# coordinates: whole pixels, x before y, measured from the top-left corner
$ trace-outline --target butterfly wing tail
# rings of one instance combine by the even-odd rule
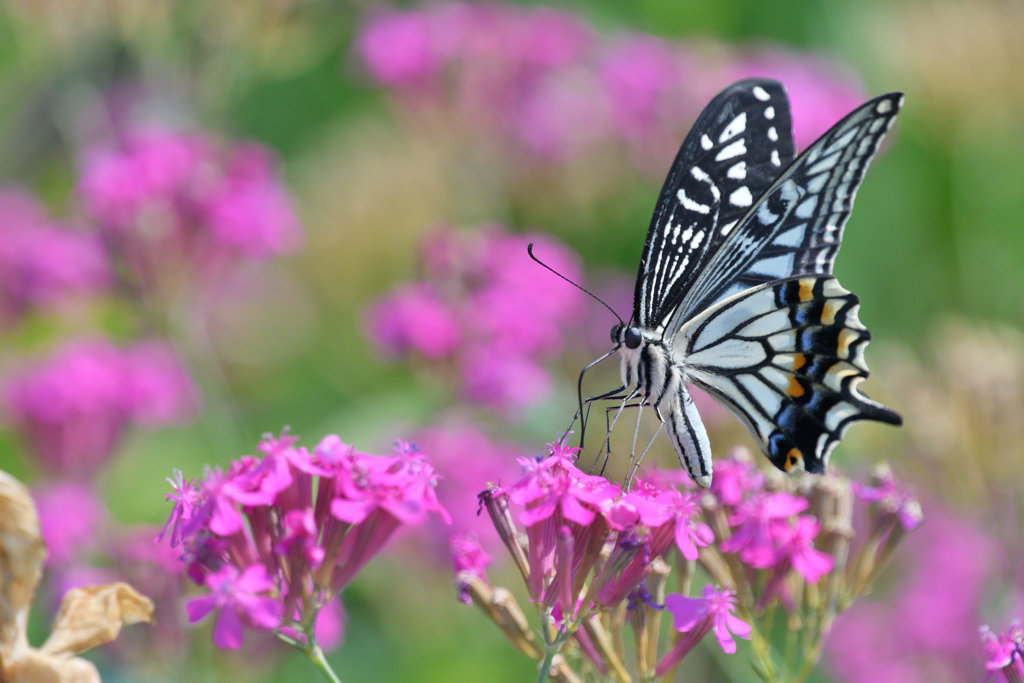
[[[668,413],[664,420],[668,436],[675,450],[681,466],[685,468],[693,481],[704,488],[710,487],[712,476],[712,465],[711,450],[707,432],[697,410],[696,406],[685,385],[680,381],[679,387],[668,400]]]
[[[858,320],[859,299],[841,287],[832,276],[802,276],[755,287],[719,303],[695,318],[687,336],[690,340],[686,371],[690,379],[716,396],[744,421],[771,462],[784,471],[799,469],[822,474],[832,450],[854,421],[871,420],[897,425],[903,421],[897,413],[863,395],[857,387],[869,375],[863,352],[872,335]]]

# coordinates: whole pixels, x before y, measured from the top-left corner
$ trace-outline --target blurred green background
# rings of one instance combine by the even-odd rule
[[[69,198],[77,173],[72,119],[110,85],[129,79],[145,83],[154,106],[230,138],[258,140],[277,152],[307,236],[303,252],[268,263],[254,276],[250,293],[210,322],[210,340],[223,372],[193,368],[207,402],[195,426],[131,435],[102,483],[110,509],[122,523],[162,523],[168,512],[165,477],[176,467],[191,475],[250,451],[259,435],[288,425],[309,443],[332,431],[368,450],[385,451],[392,438],[429,420],[442,398],[403,367],[383,363],[359,330],[363,307],[401,281],[414,278],[417,238],[436,223],[468,225],[491,221],[554,234],[580,254],[586,275],[633,272],[660,183],[628,169],[599,169],[603,179],[579,186],[571,173],[505,195],[482,176],[453,162],[442,141],[408,124],[353,55],[352,42],[373,3],[314,0],[197,1],[151,0],[9,0],[0,4],[0,182],[27,185],[60,216],[75,212]],[[862,297],[861,318],[873,331],[872,359],[902,344],[925,354],[929,335],[949,316],[1021,326],[1024,283],[1024,163],[1024,40],[1024,14],[1014,2],[758,1],[593,0],[549,5],[579,14],[600,33],[635,32],[712,46],[771,46],[818,53],[850,66],[869,95],[902,89],[907,101],[893,134],[862,185],[835,270],[844,286]],[[345,596],[348,618],[346,643],[329,657],[344,681],[530,681],[534,664],[514,654],[476,612],[456,603],[448,574],[407,547],[372,564]],[[234,656],[214,659],[205,626],[195,641],[206,680],[308,680],[315,674],[300,656],[283,656],[270,666]],[[586,354],[570,354],[551,403],[508,431],[527,444],[547,441],[572,410],[572,377]],[[42,317],[1,338],[6,358],[35,350],[69,329]],[[20,443],[6,431],[0,435],[0,466],[30,481],[34,472]],[[100,315],[102,328],[114,336],[132,333],[115,306]],[[725,675],[711,659],[702,664],[710,680]]]

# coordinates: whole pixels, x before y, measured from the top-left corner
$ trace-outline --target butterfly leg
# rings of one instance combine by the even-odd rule
[[[661,432],[664,426],[664,422],[660,422],[658,427],[654,434],[632,468],[629,472],[626,481],[625,489],[628,491],[631,485],[632,481],[644,458],[653,445],[655,441]]]
[[[601,447],[598,452],[593,465],[591,467],[589,473],[593,473],[593,470],[599,460],[604,456],[600,472],[598,473],[603,474],[608,460],[610,456],[610,435],[618,419],[623,411],[627,408],[637,407],[642,403],[631,404],[630,401],[634,400],[639,392],[639,389],[634,389],[631,393],[623,397],[613,397],[616,398],[621,398],[622,402],[617,406],[612,406],[605,409],[606,421],[606,435]],[[616,412],[614,418],[611,417],[612,410]]]

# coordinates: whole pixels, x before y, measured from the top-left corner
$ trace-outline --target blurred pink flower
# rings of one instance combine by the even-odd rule
[[[290,198],[274,171],[273,164],[267,149],[250,143],[236,148],[228,165],[222,182],[205,199],[204,211],[213,239],[222,246],[250,258],[264,258],[280,253],[293,252],[299,248],[303,237],[301,225],[292,207]]]
[[[651,127],[658,125],[663,96],[668,91],[678,89],[681,85],[681,74],[676,46],[649,36],[637,35],[613,45],[603,57],[599,70],[613,121],[617,127],[620,135],[628,139],[646,136]]]
[[[467,590],[467,580],[466,575],[477,577],[485,582],[487,581],[486,567],[493,563],[493,559],[482,547],[473,535],[458,533],[452,535],[449,540],[449,545],[452,568],[456,578],[457,584],[460,588],[459,599],[466,604],[471,604],[472,600]]]
[[[740,559],[755,568],[766,568],[773,565],[778,559],[776,548],[777,535],[773,523],[790,517],[806,510],[809,505],[807,499],[784,492],[772,493],[759,492],[755,493],[739,503],[728,519],[730,525],[736,527],[732,536],[720,544],[720,551],[728,553],[739,553]]]
[[[366,326],[372,335],[388,353],[398,356],[416,352],[429,360],[439,360],[450,356],[458,346],[460,339],[459,323],[454,312],[444,303],[428,283],[414,283],[398,289],[371,307],[366,314]]]
[[[22,369],[6,379],[2,390],[5,407],[12,422],[27,433],[35,456],[53,473],[71,476],[91,476],[108,461],[128,423],[156,425],[193,418],[197,408],[198,392],[172,350],[155,341],[121,349],[104,340],[79,340],[67,344],[42,363]]]
[[[13,314],[30,305],[50,305],[75,292],[94,293],[109,288],[112,278],[106,253],[97,235],[60,226],[48,218],[44,208],[32,197],[19,189],[2,189],[0,193],[0,316],[7,307]]]
[[[837,619],[827,644],[827,662],[837,679],[846,683],[886,683],[899,681],[932,680],[935,669],[949,672],[948,680],[970,680],[981,664],[978,651],[976,630],[985,586],[995,559],[994,545],[975,526],[937,510],[906,542],[903,556],[910,571],[894,589],[892,597],[885,603],[862,600]]]
[[[378,81],[386,85],[408,86],[421,84],[425,78],[434,74],[439,66],[439,55],[432,39],[430,20],[422,11],[395,11],[390,10],[373,15],[355,42],[356,49],[371,75]]]
[[[155,287],[170,273],[183,269],[201,272],[232,257],[263,258],[298,248],[302,239],[301,227],[267,149],[249,142],[227,150],[205,133],[136,128],[125,131],[117,148],[99,146],[84,153],[78,191],[88,215],[105,231],[143,286]]]
[[[492,439],[475,426],[464,424],[431,428],[417,432],[415,441],[426,453],[430,453],[438,475],[437,494],[439,501],[452,517],[452,526],[442,525],[438,519],[431,522],[431,529],[439,543],[453,533],[470,534],[492,552],[497,551],[499,540],[488,517],[479,514],[477,495],[493,483],[500,485],[514,480],[520,476],[520,469],[515,459],[523,455],[522,449],[512,444]]]
[[[47,566],[66,565],[76,560],[85,559],[81,556],[86,550],[99,548],[108,518],[106,507],[88,485],[71,482],[61,482],[46,485],[34,490],[33,495],[37,507],[41,532],[47,547]]]
[[[534,241],[537,254],[566,277],[579,280],[579,268],[570,250],[546,237],[509,235],[495,225],[472,232],[459,234],[441,229],[424,241],[423,257],[427,280],[403,286],[371,307],[365,317],[368,336],[395,354],[416,354],[430,361],[455,360],[455,364],[441,366],[443,370],[457,369],[464,399],[513,416],[544,398],[551,381],[541,361],[560,352],[565,334],[582,310],[582,293],[528,259],[526,244]]]

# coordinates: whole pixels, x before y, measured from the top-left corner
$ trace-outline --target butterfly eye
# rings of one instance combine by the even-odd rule
[[[626,330],[624,342],[627,348],[632,349],[636,349],[642,344],[642,335],[639,328],[635,327],[631,327]]]

